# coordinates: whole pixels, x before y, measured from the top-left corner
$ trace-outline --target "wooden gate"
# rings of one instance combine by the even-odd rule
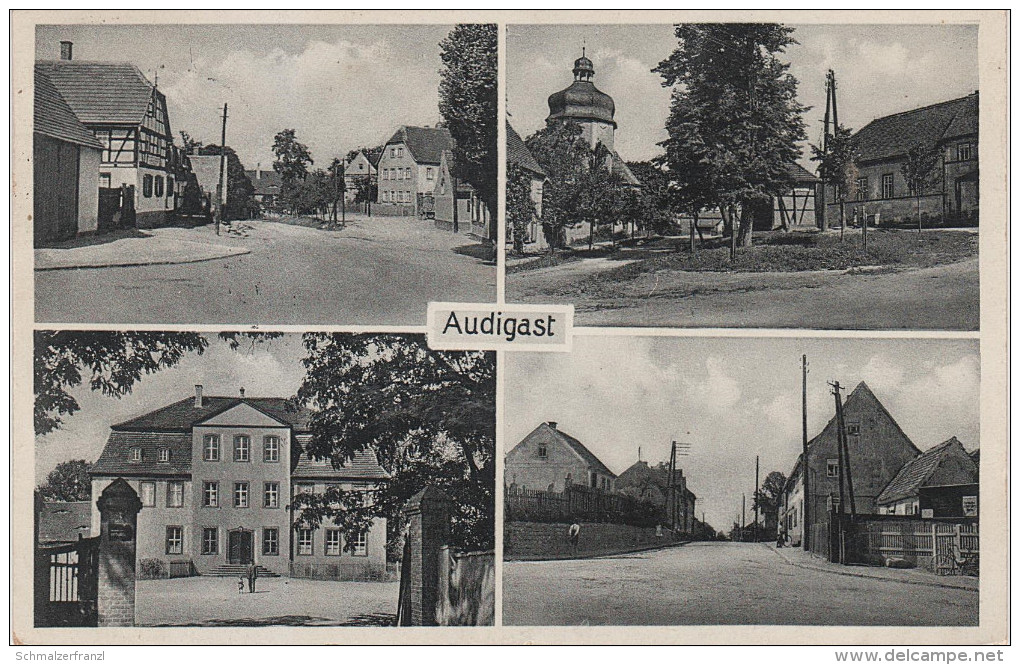
[[[36,625],[41,627],[62,626],[66,627],[97,626],[97,617],[99,537],[79,539],[78,543],[49,547],[39,547],[36,552]]]

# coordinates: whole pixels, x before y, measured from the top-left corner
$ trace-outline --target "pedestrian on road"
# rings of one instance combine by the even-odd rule
[[[568,530],[568,536],[574,553],[576,553],[579,545],[580,525],[576,522],[571,524]]]
[[[254,593],[255,591],[256,582],[258,575],[258,571],[257,567],[254,562],[250,562],[247,571],[248,585],[249,593]]]
[[[239,575],[237,583],[238,589],[238,594],[242,594],[244,590],[244,578],[240,576]]]

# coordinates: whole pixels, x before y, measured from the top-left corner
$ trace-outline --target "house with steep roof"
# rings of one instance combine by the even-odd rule
[[[132,63],[73,60],[71,45],[69,41],[62,46],[61,60],[38,60],[34,69],[48,78],[81,123],[93,132],[103,146],[99,171],[100,204],[99,226],[112,225],[115,221],[121,225],[149,228],[169,223],[173,217],[179,193],[174,171],[173,138],[165,96]],[[104,196],[103,191],[120,191],[119,198]]]
[[[423,212],[419,195],[432,195],[438,182],[440,166],[444,151],[453,151],[453,140],[448,129],[440,127],[401,126],[386,143],[378,164],[378,196],[377,203],[392,208],[391,214],[406,214],[417,216]],[[381,212],[386,213],[385,207]]]
[[[247,170],[246,174],[254,187],[253,197],[263,211],[273,209],[277,203],[282,190],[282,175],[274,170],[262,170],[259,164],[255,170]]]
[[[924,517],[953,517],[976,516],[977,506],[978,466],[955,436],[928,450],[906,463],[883,490],[875,502],[879,512],[884,514],[913,515]],[[972,505],[972,515],[965,515],[964,505]]]
[[[101,156],[104,146],[92,131],[83,124],[46,75],[37,69],[34,76],[33,179],[33,228],[35,245],[73,238],[81,234],[95,233],[98,229],[99,198],[98,183]]]
[[[530,189],[530,197],[534,210],[534,214],[523,241],[525,245],[538,250],[548,248],[548,242],[541,228],[543,190],[548,176],[514,128],[507,121],[506,126],[506,145],[508,165],[516,165],[528,176]],[[513,229],[508,226],[507,231],[507,246],[513,246]]]
[[[559,492],[572,485],[581,485],[607,492],[614,492],[617,476],[593,453],[577,439],[559,430],[556,422],[550,421],[539,425],[506,454],[504,476],[506,484],[518,488]]]
[[[357,194],[359,186],[363,184],[376,185],[378,181],[378,165],[383,153],[382,149],[359,149],[357,153],[346,162],[344,174],[345,186],[345,197],[349,203],[354,200]]]
[[[967,96],[875,119],[870,122],[853,135],[858,173],[856,200],[846,202],[844,214],[848,220],[856,214],[878,215],[880,224],[885,220],[917,219],[917,199],[907,183],[902,170],[909,151],[916,146],[930,146],[938,149],[937,182],[920,194],[921,216],[966,219],[976,224],[979,207],[979,180],[978,163],[979,95],[976,91]],[[830,202],[826,207],[827,219],[836,223],[840,218],[839,205],[832,186],[827,186],[826,200]]]
[[[877,498],[906,463],[921,453],[867,384],[862,380],[846,398],[843,404],[845,433],[849,455],[849,473],[843,472],[853,483],[856,513],[861,514],[877,513]],[[812,548],[826,538],[829,507],[839,503],[840,492],[839,429],[835,413],[822,430],[808,442],[806,465],[802,454],[798,457],[785,485],[779,514],[780,524],[795,545],[800,544],[806,527]],[[808,494],[805,498],[803,481],[805,466],[808,472]]]
[[[138,558],[190,564],[199,574],[234,575],[252,561],[272,574],[333,579],[376,579],[385,572],[386,519],[380,518],[346,550],[344,536],[327,522],[315,530],[298,526],[291,499],[301,492],[321,493],[333,485],[349,491],[371,491],[388,475],[371,451],[364,451],[338,469],[327,460],[315,460],[307,452],[311,439],[310,420],[313,412],[281,398],[230,397],[204,395],[202,385],[196,385],[195,395],[113,426],[105,448],[90,471],[93,498],[118,478],[124,478],[140,496],[142,506],[137,525]],[[92,533],[99,533],[99,508],[92,507]]]
[[[615,485],[617,492],[653,504],[662,509],[665,517],[675,519],[677,532],[690,534],[694,531],[696,495],[688,488],[687,479],[682,469],[675,469],[672,486],[669,479],[670,473],[666,464],[660,463],[653,467],[643,460],[639,460],[618,476]]]

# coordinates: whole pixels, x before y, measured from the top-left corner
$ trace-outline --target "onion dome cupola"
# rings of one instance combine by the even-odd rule
[[[615,129],[615,104],[612,98],[596,88],[592,81],[595,72],[592,61],[583,54],[573,64],[574,81],[569,87],[553,94],[548,98],[550,113],[546,121],[559,120],[594,121],[608,123]]]

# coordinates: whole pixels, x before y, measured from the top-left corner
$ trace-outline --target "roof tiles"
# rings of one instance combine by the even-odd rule
[[[77,60],[36,61],[36,71],[44,73],[50,80],[82,123],[139,125],[147,112],[154,88],[137,67],[130,63],[81,61]]]

